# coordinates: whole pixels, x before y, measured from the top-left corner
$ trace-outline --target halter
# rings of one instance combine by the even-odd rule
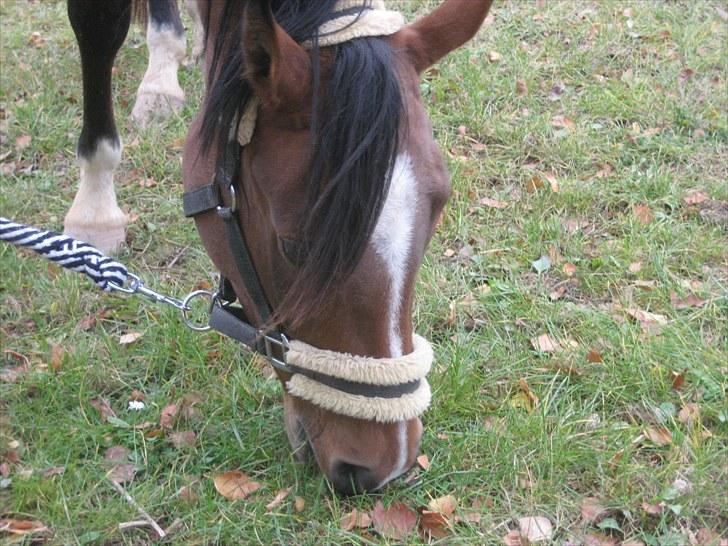
[[[210,310],[210,327],[242,343],[250,349],[265,356],[274,368],[291,376],[285,384],[289,393],[333,412],[352,417],[381,422],[392,422],[418,417],[429,407],[431,395],[426,376],[430,369],[433,357],[432,348],[424,338],[415,335],[413,339],[414,351],[402,357],[378,359],[319,349],[299,341],[290,341],[279,331],[262,331],[252,325],[242,307],[234,305],[236,296],[228,279],[221,276],[220,286]],[[255,128],[258,102],[254,97],[232,124],[225,149],[219,156],[213,182],[183,194],[184,215],[191,217],[214,210],[224,226],[228,245],[238,272],[262,322],[268,322],[272,312],[245,241],[237,210],[237,195],[241,190],[239,177],[242,148],[249,143]],[[400,13],[383,10],[383,2],[377,1],[364,9],[351,0],[341,0],[331,19],[320,28],[319,45],[331,45],[359,37],[393,34],[405,23]],[[286,253],[297,254],[306,250],[299,248],[287,248]]]

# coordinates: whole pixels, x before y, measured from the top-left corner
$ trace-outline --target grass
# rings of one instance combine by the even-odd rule
[[[387,542],[370,531],[341,531],[338,520],[353,508],[369,511],[377,500],[422,506],[435,496],[455,495],[461,513],[479,512],[480,523],[458,524],[442,543],[497,545],[519,517],[544,515],[555,525],[554,542],[582,544],[594,533],[661,546],[688,544],[702,528],[725,533],[728,473],[726,209],[728,200],[727,33],[720,2],[496,2],[493,19],[474,40],[427,74],[421,89],[452,174],[453,194],[420,274],[415,314],[417,329],[436,344],[437,363],[431,377],[435,403],[426,415],[422,449],[432,466],[410,485],[400,481],[379,494],[338,499],[313,467],[294,463],[283,431],[280,387],[230,340],[188,332],[173,312],[148,302],[98,293],[87,281],[6,246],[0,246],[0,346],[28,357],[32,368],[13,382],[0,382],[0,463],[11,462],[0,492],[0,513],[41,521],[53,530],[46,540],[54,544],[139,544],[153,541],[145,530],[119,532],[117,525],[138,515],[106,482],[105,449],[125,445],[138,472],[129,493],[164,525],[182,519],[173,541],[182,544],[234,543],[363,544]],[[80,68],[63,3],[7,1],[0,4],[0,213],[17,220],[58,229],[74,195],[78,173],[73,150],[80,127]],[[119,257],[157,289],[179,295],[212,278],[213,269],[190,222],[181,218],[180,141],[201,97],[200,69],[192,66],[179,74],[188,100],[180,115],[142,132],[128,121],[135,91],[146,64],[141,32],[136,28],[116,61],[116,112],[126,150],[117,181],[118,199],[140,218],[130,225],[127,249]],[[167,437],[131,427],[158,420],[162,407],[192,393],[201,394],[196,418],[177,427],[197,432],[195,446],[178,450]],[[211,476],[238,467],[265,485],[247,500],[232,503],[215,493]],[[583,498],[598,497],[619,529],[600,529],[581,520]],[[647,333],[624,310],[641,309],[664,316],[660,331]],[[556,353],[536,353],[530,340],[543,333],[571,347]],[[90,403],[105,397],[123,422],[107,423]],[[136,414],[125,409],[133,388],[145,393],[147,409]],[[278,489],[292,487],[291,495],[269,515],[265,507]],[[698,405],[700,418],[686,424],[677,414],[688,402]],[[664,446],[645,437],[662,426],[672,435]],[[185,500],[178,490],[196,480],[197,501]],[[424,9],[423,2],[399,2],[409,16]],[[684,202],[694,189],[710,199],[697,205]],[[119,345],[120,334],[142,332],[135,344]],[[552,266],[539,274],[531,264],[544,255]],[[691,293],[706,301],[699,306],[678,304]],[[662,503],[660,515],[649,515],[641,505]],[[481,205],[483,197],[503,201],[504,209]],[[44,470],[63,465],[65,473],[45,479]],[[301,513],[293,508],[294,495],[306,500]],[[684,373],[684,385],[673,389],[674,375]],[[17,145],[24,134],[33,137],[28,147]],[[603,362],[589,362],[587,352],[597,352]],[[150,177],[157,185],[141,188],[139,181]],[[7,352],[3,368],[18,364]],[[98,319],[88,329],[82,323],[90,315]],[[689,483],[688,489],[673,486],[678,478]]]

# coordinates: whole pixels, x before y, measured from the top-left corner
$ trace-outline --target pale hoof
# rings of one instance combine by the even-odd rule
[[[155,119],[163,120],[169,118],[172,114],[180,111],[184,104],[184,98],[172,95],[152,93],[141,93],[137,95],[137,99],[132,112],[132,119],[142,127],[146,127],[148,123]]]
[[[97,248],[105,254],[111,255],[116,253],[121,249],[125,242],[126,236],[126,216],[124,215],[123,221],[114,221],[94,224],[75,222],[67,217],[64,223],[64,233],[69,236],[88,243]]]

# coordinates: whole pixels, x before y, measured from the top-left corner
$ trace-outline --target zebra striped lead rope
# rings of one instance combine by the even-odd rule
[[[114,290],[111,282],[118,286],[124,286],[127,280],[128,272],[126,267],[105,255],[98,249],[84,242],[53,231],[38,229],[27,225],[16,223],[4,217],[0,217],[0,240],[32,249],[39,254],[63,267],[86,274],[95,284],[105,291],[110,292]]]

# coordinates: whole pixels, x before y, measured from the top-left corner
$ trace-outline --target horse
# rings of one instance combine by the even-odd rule
[[[224,280],[220,290],[226,301],[239,300],[243,310],[220,331],[257,333],[247,342],[257,348],[263,334],[272,332],[290,351],[290,361],[275,368],[283,389],[284,426],[295,456],[301,461],[314,459],[337,493],[347,494],[378,490],[410,469],[417,456],[423,431],[421,415],[431,398],[424,376],[433,355],[428,343],[413,332],[412,313],[416,275],[450,191],[449,179],[418,89],[423,71],[476,35],[493,0],[444,0],[434,11],[409,24],[378,0],[198,0],[197,10],[204,27],[205,96],[199,112],[190,124],[183,151],[184,212],[194,220],[203,245]],[[90,31],[107,57],[121,45],[129,0],[107,1]],[[86,149],[88,115],[112,116],[108,102],[94,102],[96,84],[85,68],[92,61],[84,56],[84,128],[78,150]],[[97,178],[97,202],[75,201],[90,218],[109,214],[113,193],[110,176]],[[86,170],[118,162],[118,152],[98,145]],[[280,363],[280,350],[270,360]]]
[[[121,160],[122,144],[115,123],[112,101],[112,70],[115,56],[126,38],[132,19],[146,26],[146,42],[149,53],[148,66],[138,88],[131,116],[134,122],[143,128],[155,120],[165,119],[182,108],[186,98],[177,77],[178,70],[186,55],[186,37],[176,0],[146,0],[142,1],[116,0],[101,2],[94,0],[69,0],[67,5],[69,19],[79,47],[81,60],[84,96],[83,126],[77,147],[77,155],[80,165],[80,184],[73,203],[64,219],[64,230],[68,235],[90,242],[105,252],[112,253],[119,249],[125,238],[126,216],[117,205],[112,177]],[[196,1],[187,0],[187,8],[195,25],[194,60],[201,56],[203,32]]]

